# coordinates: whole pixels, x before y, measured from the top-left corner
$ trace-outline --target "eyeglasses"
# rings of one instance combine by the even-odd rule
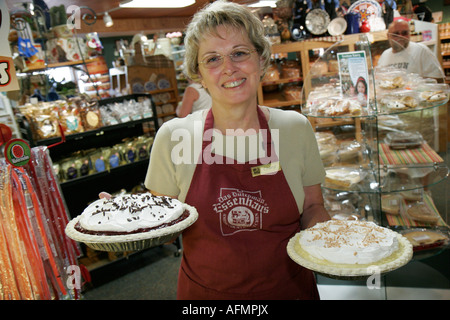
[[[404,30],[402,31],[398,31],[391,33],[394,35],[402,36],[406,36],[409,35],[410,32],[408,30]]]
[[[199,63],[200,64],[201,64],[206,68],[210,69],[218,67],[223,64],[225,56],[229,57],[231,61],[236,62],[243,62],[249,59],[251,55],[251,53],[256,51],[256,49],[251,50],[243,48],[238,48],[240,49],[236,49],[229,54],[227,55],[223,55],[218,53],[206,55]]]

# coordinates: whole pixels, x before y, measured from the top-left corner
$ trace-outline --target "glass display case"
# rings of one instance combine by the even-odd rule
[[[323,187],[326,205],[332,216],[336,213],[336,218],[343,219],[354,218],[370,220],[382,225],[394,228],[448,228],[447,198],[447,178],[450,173],[446,163],[447,111],[449,87],[435,79],[427,78],[398,69],[372,66],[371,44],[366,34],[360,34],[356,42],[350,46],[341,41],[325,49],[304,78],[302,113],[309,118],[315,130],[321,155],[327,174]],[[313,71],[327,69],[326,73]],[[435,195],[433,189],[438,189]]]
[[[413,259],[407,266],[382,276],[382,290],[377,293],[375,299],[388,299],[396,287],[442,288],[448,291],[448,282],[442,282],[448,275],[448,221],[448,184],[447,127],[449,86],[438,79],[426,78],[397,69],[373,67],[372,44],[366,34],[358,34],[356,41],[345,39],[315,52],[319,52],[319,58],[310,65],[310,72],[304,73],[301,111],[310,121],[315,131],[321,156],[327,173],[326,180],[322,186],[326,208],[334,219],[361,219],[371,221],[399,232],[418,243],[413,243],[414,251]],[[318,284],[334,284],[354,286],[356,282],[327,279],[318,276]],[[368,285],[365,281],[356,284],[366,294],[371,291],[363,287]],[[435,236],[440,239],[429,243],[423,241]],[[425,267],[431,272],[421,272]]]

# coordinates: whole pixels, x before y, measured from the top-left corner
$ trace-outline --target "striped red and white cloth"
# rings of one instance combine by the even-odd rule
[[[384,143],[380,143],[379,151],[380,165],[399,165],[435,163],[439,163],[443,162],[443,158],[438,155],[427,143],[423,143],[421,147],[417,148],[407,149],[402,149],[398,150],[392,149],[388,145]]]

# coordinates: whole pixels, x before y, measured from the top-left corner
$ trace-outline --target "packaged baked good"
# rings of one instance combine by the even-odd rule
[[[301,68],[299,62],[294,60],[287,60],[282,63],[281,68],[281,78],[285,79],[288,78],[299,78],[301,75]]]
[[[264,76],[262,81],[275,81],[280,79],[280,75],[277,64],[276,63],[272,63],[268,68]]]
[[[428,83],[424,83],[418,86],[418,90],[421,101],[428,105],[432,105],[445,103],[449,99],[449,95],[450,91],[448,84]]]
[[[59,112],[59,117],[60,123],[66,135],[84,132],[84,130],[79,107],[75,104],[70,104],[64,101],[57,101]]]
[[[423,143],[423,139],[422,135],[418,132],[398,131],[400,132],[391,132],[387,134],[384,140],[389,147],[393,149],[403,149],[416,148],[420,147]]]
[[[409,229],[403,230],[400,233],[410,241],[413,246],[414,251],[424,250],[433,248],[440,247],[447,244],[449,240],[448,231],[446,232],[442,231],[438,229],[428,228],[413,228]]]
[[[409,190],[401,191],[400,194],[405,200],[412,201],[423,201],[424,192],[422,188],[417,188]]]
[[[41,103],[35,104],[28,103],[23,106],[19,107],[20,113],[25,116],[30,126],[34,140],[39,140],[57,137],[61,135],[58,124],[59,118],[58,109],[55,103],[39,102]]]
[[[315,134],[316,140],[320,147],[320,145],[331,144],[336,144],[336,138],[334,134],[330,132],[324,132],[316,131]]]
[[[406,211],[408,216],[412,219],[419,222],[426,223],[434,224],[435,223],[439,220],[439,217],[429,206],[422,202],[418,202],[420,203],[415,203],[411,204],[408,206]]]
[[[354,140],[352,141],[344,141],[340,143],[338,151],[338,157],[341,163],[342,162],[351,162],[358,159],[362,154],[362,147],[361,145],[358,141]]]
[[[92,130],[97,129],[103,126],[101,114],[97,102],[85,102],[81,104],[80,109],[81,119],[82,119],[85,130]]]
[[[341,220],[356,220],[358,216],[358,212],[354,206],[350,201],[346,200],[342,201],[332,200],[326,199],[324,204],[325,208],[332,219]]]
[[[270,84],[270,82],[276,81],[280,79],[280,75],[277,64],[276,63],[272,63],[268,68],[266,72],[263,77],[262,82],[266,82],[268,84],[263,85],[263,91],[266,92],[270,92],[274,91],[278,89],[278,85],[276,84]]]
[[[286,99],[286,100],[291,101],[296,100],[300,100],[302,96],[302,87],[298,85],[293,84],[291,85],[285,85],[283,88],[283,94]]]
[[[389,214],[395,215],[399,215],[400,213],[401,204],[402,198],[400,195],[396,194],[389,194],[385,195],[382,195],[381,198],[382,211]]]
[[[324,101],[316,106],[315,111],[316,115],[323,115],[329,117],[335,117],[352,115],[357,116],[362,114],[362,107],[360,103],[359,103],[357,99],[344,98],[341,96],[332,96],[322,100]]]
[[[408,90],[402,90],[393,92],[382,94],[379,99],[380,110],[388,113],[392,113],[414,109],[419,107],[419,100],[416,91]]]
[[[326,171],[325,181],[328,185],[344,188],[350,188],[360,182],[365,178],[366,174],[365,172],[358,168],[349,166],[350,167],[335,167],[327,168]]]
[[[387,69],[377,69],[376,76],[375,85],[376,83],[376,89],[387,90],[403,89],[405,86],[407,77],[407,73],[403,70]]]

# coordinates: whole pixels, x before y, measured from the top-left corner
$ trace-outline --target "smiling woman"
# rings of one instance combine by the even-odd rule
[[[212,99],[212,108],[166,122],[159,129],[155,138],[145,184],[152,192],[176,197],[197,209],[199,217],[195,224],[183,232],[183,256],[179,276],[177,297],[183,299],[315,299],[318,295],[313,273],[291,261],[286,250],[287,242],[301,228],[308,228],[317,222],[330,219],[324,208],[320,185],[325,175],[312,128],[306,117],[296,112],[268,108],[257,104],[257,89],[270,61],[270,43],[265,37],[262,22],[247,8],[235,3],[218,0],[198,12],[187,29],[185,40],[185,69],[188,77],[207,89]]]

